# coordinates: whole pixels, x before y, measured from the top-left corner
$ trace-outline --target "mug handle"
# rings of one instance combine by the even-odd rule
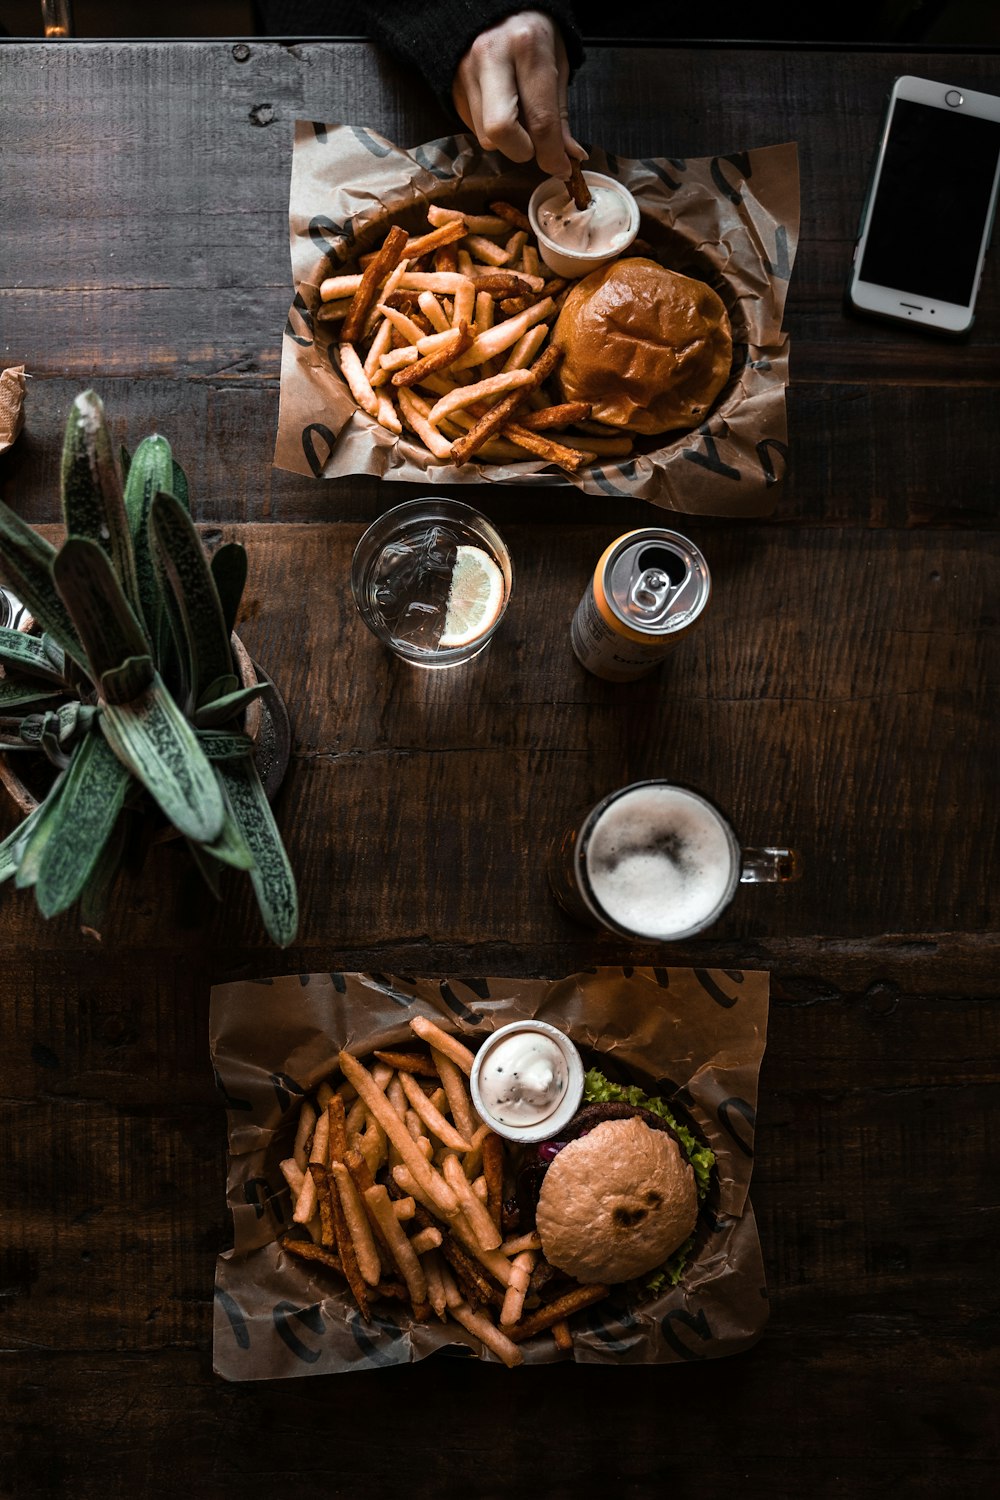
[[[740,884],[782,883],[798,879],[801,874],[801,861],[797,852],[787,848],[765,847],[745,849],[741,851],[742,858],[740,878]]]

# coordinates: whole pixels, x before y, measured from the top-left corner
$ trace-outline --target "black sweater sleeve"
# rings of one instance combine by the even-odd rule
[[[477,35],[522,10],[537,10],[550,15],[561,31],[572,73],[582,64],[584,52],[571,0],[475,0],[364,0],[363,5],[354,0],[257,0],[257,12],[267,35],[369,35],[400,60],[416,67],[448,110],[452,110],[451,88],[459,63]]]
[[[399,59],[414,63],[446,107],[451,108],[451,87],[459,64],[478,34],[522,10],[537,10],[549,15],[559,28],[566,48],[572,75],[583,61],[583,48],[570,0],[482,0],[378,0],[367,7],[371,30],[375,38]]]

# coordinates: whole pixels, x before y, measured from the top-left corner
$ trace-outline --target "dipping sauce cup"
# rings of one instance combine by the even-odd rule
[[[476,1052],[470,1079],[470,1090],[475,1108],[483,1122],[497,1134],[516,1142],[529,1143],[551,1139],[564,1129],[579,1108],[584,1089],[584,1071],[581,1057],[574,1043],[559,1029],[543,1021],[524,1019],[499,1028],[486,1039]]]
[[[533,192],[528,207],[528,218],[538,242],[541,259],[558,275],[570,278],[580,278],[600,268],[626,251],[638,234],[640,219],[638,204],[630,192],[614,178],[584,169],[582,176],[593,194],[591,206],[580,211],[575,208],[564,181],[555,177],[544,180]]]

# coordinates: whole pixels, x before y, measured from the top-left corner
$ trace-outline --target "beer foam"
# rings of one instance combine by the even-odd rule
[[[715,809],[698,796],[679,787],[656,784],[636,786],[616,798],[599,818],[586,847],[586,871],[595,900],[614,924],[633,933],[661,941],[707,925],[730,894],[736,879],[737,848],[727,825]]]

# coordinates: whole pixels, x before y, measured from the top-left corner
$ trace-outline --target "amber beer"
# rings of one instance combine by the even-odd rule
[[[711,582],[707,562],[697,546],[676,532],[659,528],[646,528],[623,534],[602,555],[575,614],[570,631],[573,649],[584,668],[609,681],[635,680],[654,669],[668,654],[678,637],[701,616],[710,598]]]
[[[713,924],[729,906],[740,883],[778,883],[798,877],[798,855],[786,848],[743,849],[724,814],[698,792],[659,779],[632,784],[607,796],[566,832],[552,851],[548,873],[554,894],[568,914],[587,924],[603,926],[623,936],[657,942],[685,939]]]

